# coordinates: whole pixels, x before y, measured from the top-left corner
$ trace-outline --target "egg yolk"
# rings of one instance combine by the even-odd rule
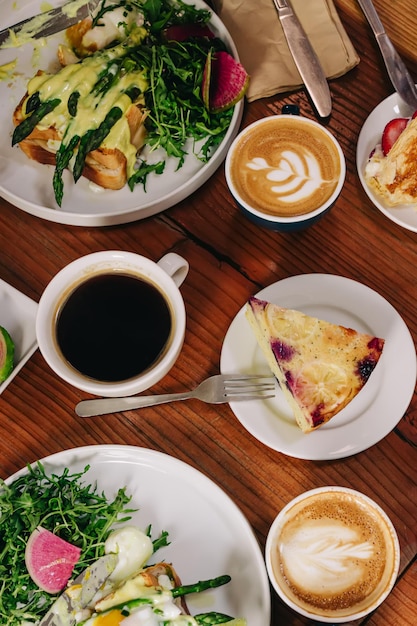
[[[97,617],[95,619],[92,626],[119,626],[119,625],[125,617],[120,610],[113,610],[113,611]]]

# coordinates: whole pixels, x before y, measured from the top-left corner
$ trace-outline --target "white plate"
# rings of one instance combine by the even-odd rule
[[[274,399],[230,403],[231,408],[244,427],[255,437],[269,447],[292,457],[313,460],[325,460],[343,458],[359,452],[375,444],[392,430],[404,414],[411,400],[415,388],[417,371],[414,343],[406,325],[395,309],[380,295],[360,283],[343,277],[323,274],[310,274],[291,277],[272,284],[258,293],[256,297],[338,324],[353,328],[385,339],[385,346],[379,362],[364,388],[352,402],[329,422],[316,431],[305,435],[296,424],[288,405],[279,389]],[[221,354],[221,372],[226,373],[268,373],[269,369],[246,319],[243,307],[236,316],[226,335]]]
[[[155,539],[163,530],[168,531],[171,544],[159,550],[151,562],[162,560],[173,563],[184,584],[228,573],[233,579],[226,586],[189,597],[187,604],[192,614],[215,610],[237,617],[246,617],[248,626],[268,626],[270,622],[270,590],[263,557],[252,529],[240,510],[218,486],[203,474],[183,462],[162,453],[133,446],[113,445],[98,445],[72,449],[55,454],[42,460],[47,473],[53,472],[57,473],[67,467],[74,472],[82,471],[87,464],[91,466],[85,477],[85,481],[94,484],[109,497],[114,497],[119,489],[125,487],[128,494],[133,495],[129,506],[140,509],[133,514],[132,521],[143,529],[152,524],[152,535]],[[22,470],[5,481],[9,483],[26,470]]]
[[[0,325],[4,327],[9,333],[15,345],[15,363],[13,371],[10,375],[0,386],[0,394],[4,391],[9,384],[22,368],[37,348],[37,344],[35,326],[37,307],[37,303],[7,283],[0,279]]]
[[[47,39],[48,46],[34,48],[30,43],[18,49],[1,49],[1,65],[17,59],[16,79],[0,81],[0,125],[6,133],[0,145],[0,195],[17,207],[35,216],[58,223],[85,226],[101,226],[127,223],[145,218],[165,210],[189,196],[211,177],[224,159],[228,148],[238,130],[243,112],[243,99],[237,104],[227,134],[208,163],[203,164],[193,154],[189,154],[182,169],[176,171],[177,159],[168,159],[163,175],[152,174],[148,179],[146,191],[138,184],[132,193],[127,186],[118,191],[105,190],[94,193],[84,177],[75,184],[71,183],[68,172],[65,173],[65,186],[63,203],[61,210],[55,202],[52,186],[53,167],[30,161],[18,147],[11,148],[12,116],[14,109],[26,91],[27,82],[36,72],[37,68],[52,69],[56,66],[56,52],[58,43],[65,38],[62,32]],[[0,29],[40,12],[42,4],[39,0],[20,1],[18,10],[16,0],[0,0]],[[213,13],[211,24],[212,29],[225,43],[237,59],[237,51],[230,35],[218,17]],[[209,8],[202,0],[191,0],[197,8]],[[63,3],[59,0],[51,0],[51,8]]]
[[[417,202],[414,207],[409,205],[400,205],[396,207],[391,207],[368,186],[364,177],[364,170],[370,154],[377,144],[381,142],[382,133],[385,126],[391,119],[402,117],[410,117],[414,112],[395,92],[379,104],[367,118],[360,132],[358,139],[356,157],[358,175],[365,191],[371,201],[384,215],[397,224],[411,231],[417,232]]]

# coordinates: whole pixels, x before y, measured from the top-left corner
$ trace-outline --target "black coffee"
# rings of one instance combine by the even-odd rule
[[[139,278],[129,275],[114,273],[96,275],[80,284],[71,294],[58,313],[56,332],[58,345],[64,357],[74,368],[84,375],[103,382],[115,382],[127,380],[143,372],[155,362],[164,350],[170,335],[172,324],[170,309],[163,295],[155,286]]]

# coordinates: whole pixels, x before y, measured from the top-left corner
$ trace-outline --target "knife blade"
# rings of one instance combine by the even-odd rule
[[[86,568],[60,596],[54,602],[46,614],[40,621],[38,626],[73,626],[76,622],[77,614],[88,606],[96,594],[101,588],[114,570],[118,560],[118,556],[114,552],[103,556]]]
[[[49,36],[63,30],[87,17],[98,4],[99,0],[73,0],[61,6],[31,17],[0,31],[0,47],[18,47],[25,44],[31,39],[36,39]]]
[[[326,76],[319,60],[298,18],[295,14],[289,1],[287,0],[273,0],[276,9],[291,53],[302,80],[320,117],[325,118],[330,116],[332,108],[331,96]]]
[[[395,90],[404,101],[415,110],[417,110],[417,91],[415,83],[403,61],[390,40],[375,8],[371,0],[357,0],[360,6],[371,27],[381,52],[390,79]]]

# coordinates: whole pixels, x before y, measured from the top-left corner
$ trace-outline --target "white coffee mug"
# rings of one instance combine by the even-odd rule
[[[179,289],[187,275],[189,267],[188,262],[176,253],[168,253],[156,262],[135,253],[111,250],[93,253],[76,260],[60,270],[47,286],[40,299],[36,319],[36,332],[39,348],[47,363],[58,376],[75,387],[91,394],[107,397],[129,396],[144,391],[162,379],[175,363],[183,346],[186,324],[186,316],[184,302]],[[105,360],[100,351],[105,349],[106,342],[119,342],[122,356],[111,350],[112,372],[101,375]],[[152,328],[155,316],[150,306],[151,300],[164,314],[163,337],[159,328]],[[144,366],[142,361],[146,356],[146,350],[137,348],[146,339],[152,351],[154,341],[156,352]],[[106,295],[109,306],[99,308],[98,293]],[[117,313],[117,331],[107,332],[108,325]],[[89,328],[87,312],[90,308],[98,322]],[[90,361],[94,359],[94,349],[90,346],[97,346],[96,364],[92,367]],[[117,305],[123,301],[134,303],[131,307]],[[127,354],[131,370],[126,366]],[[99,367],[100,374],[90,368]],[[162,344],[159,348],[155,345],[160,339]],[[131,372],[118,374],[117,369],[120,365],[120,372]],[[99,343],[101,331],[103,346]],[[97,330],[97,337],[90,338]],[[63,340],[66,336],[70,337],[69,341]]]

